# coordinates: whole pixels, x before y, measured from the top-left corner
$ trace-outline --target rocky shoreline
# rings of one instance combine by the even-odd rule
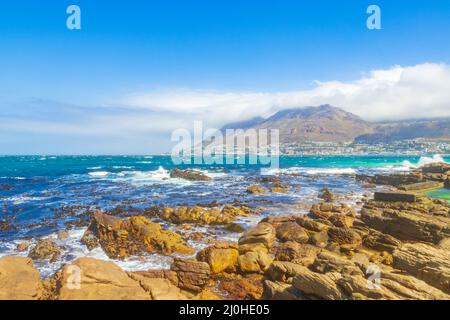
[[[65,265],[51,277],[43,280],[32,261],[47,261],[51,264],[58,259],[62,249],[50,239],[39,240],[29,251],[28,257],[0,257],[0,299],[32,299],[49,300],[94,299],[137,299],[142,300],[177,299],[282,299],[299,300],[332,299],[356,300],[363,299],[450,299],[450,207],[447,201],[429,198],[423,194],[424,190],[450,185],[450,164],[433,164],[406,174],[367,176],[356,177],[365,183],[386,186],[386,190],[375,193],[373,199],[366,199],[360,211],[344,203],[329,190],[325,189],[320,196],[322,202],[313,205],[307,215],[297,214],[264,217],[256,226],[244,231],[234,224],[237,218],[257,214],[254,209],[236,203],[219,207],[200,207],[154,208],[139,215],[120,217],[100,212],[91,213],[89,226],[80,241],[90,250],[99,247],[112,259],[121,259],[146,253],[157,253],[174,257],[169,269],[128,272],[112,262],[86,257]],[[158,221],[164,221],[176,225],[178,229],[189,229],[192,225],[219,226],[243,233],[237,242],[221,241],[210,239],[207,246],[198,252],[190,246],[187,238],[176,231],[163,229]],[[247,190],[247,194],[282,193],[287,189],[280,178],[265,178]],[[172,175],[190,180],[209,181],[200,172],[177,170]],[[206,237],[201,233],[190,233],[190,237]],[[24,243],[18,250],[28,249]],[[65,237],[64,230],[58,236]]]

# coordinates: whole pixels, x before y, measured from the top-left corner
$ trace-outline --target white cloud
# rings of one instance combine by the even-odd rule
[[[222,92],[198,90],[176,90],[160,92],[136,93],[125,97],[124,104],[133,108],[142,108],[157,111],[169,111],[186,115],[184,117],[207,120],[212,125],[219,126],[230,121],[240,120],[260,115],[267,116],[281,109],[314,105],[329,104],[339,107],[356,114],[368,120],[384,120],[405,119],[427,117],[445,117],[450,116],[450,66],[445,64],[426,63],[408,67],[396,66],[382,70],[374,70],[356,80],[348,82],[336,81],[321,82],[317,80],[313,89],[284,92]]]

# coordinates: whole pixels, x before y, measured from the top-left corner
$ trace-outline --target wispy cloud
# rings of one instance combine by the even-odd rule
[[[387,120],[426,117],[437,117],[450,116],[450,66],[446,64],[426,63],[408,67],[396,66],[382,70],[374,70],[364,75],[359,79],[347,82],[341,81],[314,82],[315,86],[311,89],[285,92],[223,92],[199,90],[170,90],[161,92],[139,93],[130,94],[122,100],[124,104],[133,108],[140,108],[157,111],[170,111],[208,120],[213,124],[219,125],[225,122],[248,118],[259,115],[267,116],[281,109],[322,104],[332,104],[354,113],[368,120]]]
[[[25,133],[59,134],[133,137],[156,134],[168,134],[176,128],[191,128],[194,120],[204,120],[208,126],[219,127],[228,122],[247,119],[256,116],[268,116],[281,109],[313,105],[330,104],[354,113],[368,120],[388,120],[429,117],[450,117],[450,65],[427,63],[408,67],[396,66],[383,70],[374,70],[353,81],[315,81],[313,89],[284,92],[226,92],[185,89],[132,93],[118,100],[118,106],[84,107],[50,101],[38,100],[8,108],[0,107],[0,133]]]

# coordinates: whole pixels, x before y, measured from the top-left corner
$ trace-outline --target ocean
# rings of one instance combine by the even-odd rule
[[[293,213],[306,213],[312,203],[317,202],[320,190],[325,187],[343,196],[342,201],[358,206],[365,195],[369,196],[374,190],[364,186],[354,178],[356,174],[366,174],[396,172],[404,172],[431,162],[440,161],[449,161],[450,157],[432,156],[301,156],[281,156],[279,169],[270,169],[257,165],[208,165],[176,166],[180,168],[195,168],[214,178],[212,182],[192,182],[168,177],[173,166],[170,156],[1,156],[0,162],[0,255],[26,255],[28,252],[16,252],[17,243],[25,241],[32,243],[42,237],[56,238],[55,231],[69,229],[69,239],[56,241],[65,249],[60,261],[51,264],[36,262],[43,276],[48,276],[60,268],[63,263],[69,262],[81,256],[92,256],[103,259],[109,258],[98,248],[90,252],[79,242],[86,226],[78,223],[85,213],[97,210],[112,211],[119,215],[139,214],[143,209],[153,206],[175,206],[208,205],[219,206],[238,202],[253,207],[261,208],[257,216],[243,218],[238,221],[244,228],[255,224],[266,215],[283,215]],[[278,175],[286,180],[284,184],[292,186],[287,194],[247,195],[245,191],[262,174]],[[170,257],[154,254],[115,262],[126,270],[141,270],[167,267],[171,261]],[[218,227],[197,227],[192,230],[207,233],[214,238],[236,240],[240,235]],[[191,245],[200,250],[206,243],[191,241]],[[161,222],[166,228],[175,230],[175,226]]]

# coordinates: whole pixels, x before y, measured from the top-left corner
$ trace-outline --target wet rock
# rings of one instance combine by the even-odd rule
[[[98,238],[95,236],[94,232],[88,229],[88,230],[85,231],[81,239],[81,243],[83,243],[90,251],[96,248],[100,245],[99,242]]]
[[[253,185],[249,187],[248,187],[246,191],[247,193],[251,194],[260,195],[258,194],[263,194],[267,193],[267,189],[259,185]]]
[[[307,233],[300,225],[295,222],[287,222],[280,225],[276,228],[276,235],[278,239],[284,242],[287,241],[295,241],[301,243],[305,243],[308,241],[309,237]]]
[[[0,260],[0,300],[37,300],[42,298],[44,289],[40,277],[39,271],[34,268],[32,260],[30,258],[20,257],[2,257]]]
[[[238,268],[241,273],[261,273],[265,272],[273,261],[272,257],[268,254],[263,252],[248,252],[243,255],[239,256],[238,261]]]
[[[57,290],[55,299],[64,300],[147,300],[151,299],[151,295],[143,289],[139,282],[134,280],[124,271],[112,262],[89,258],[81,258],[70,264],[64,266],[60,272],[55,277]]]
[[[52,262],[56,261],[60,256],[62,251],[60,247],[55,244],[52,240],[48,239],[42,239],[37,242],[35,246],[31,249],[28,255],[28,257],[32,258],[34,260],[49,260]]]
[[[234,271],[235,269],[239,254],[237,245],[232,243],[224,242],[220,242],[222,243],[217,243],[202,250],[197,254],[197,260],[205,262],[210,266],[212,274],[220,273],[226,271]]]
[[[450,293],[450,251],[438,248],[422,243],[415,243],[413,244],[406,244],[396,249],[393,254],[393,267],[405,271],[418,278],[424,281],[430,285],[440,289],[444,292],[448,294]]]
[[[319,196],[319,198],[327,202],[333,202],[336,198],[336,196],[327,188],[323,188],[320,193]]]
[[[26,242],[22,242],[17,245],[16,250],[19,252],[23,252],[27,250],[28,250],[28,249],[30,245],[30,244]]]
[[[193,170],[182,170],[175,168],[170,173],[170,177],[173,178],[178,178],[187,180],[192,181],[210,181],[213,179],[199,171]]]
[[[57,239],[60,240],[67,240],[69,236],[69,235],[68,231],[64,230],[59,230],[57,233]]]
[[[183,259],[175,258],[171,266],[171,270],[177,272],[178,282],[178,286],[182,289],[198,293],[207,285],[210,277],[211,271],[210,266],[205,262],[197,261],[193,259]]]
[[[275,230],[273,226],[265,222],[261,222],[254,227],[248,230],[243,234],[239,240],[239,245],[246,244],[252,244],[259,243],[264,244],[267,248],[271,247],[275,239]]]
[[[122,258],[143,252],[147,252],[151,253],[156,252],[168,255],[173,253],[190,254],[194,250],[188,246],[179,234],[171,231],[163,230],[159,224],[151,221],[147,218],[142,216],[134,216],[128,219],[123,219],[111,216],[98,212],[93,215],[91,225],[89,228],[97,237],[101,246],[107,255],[112,258]]]

